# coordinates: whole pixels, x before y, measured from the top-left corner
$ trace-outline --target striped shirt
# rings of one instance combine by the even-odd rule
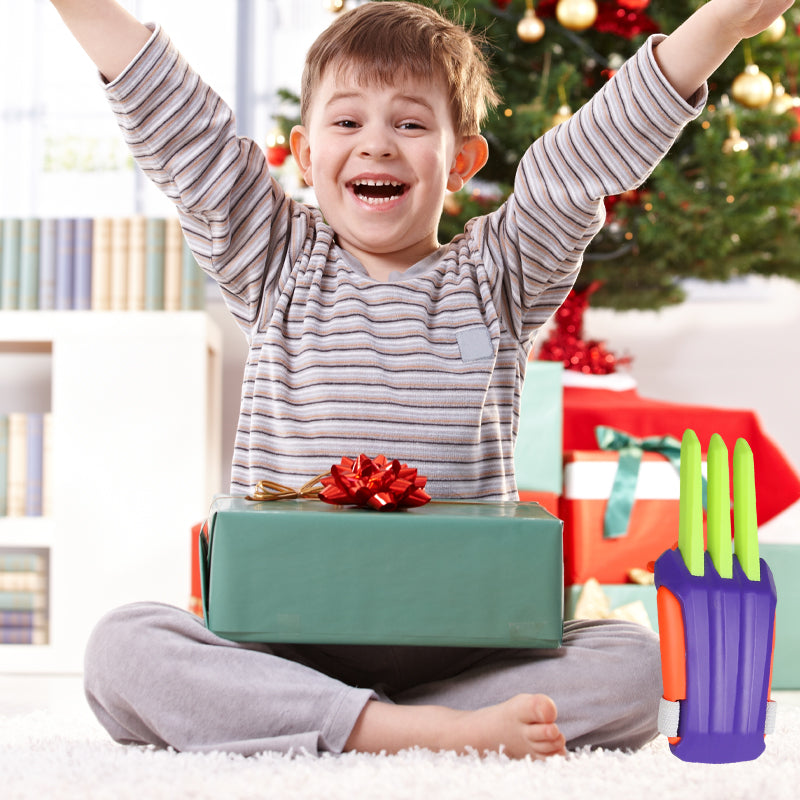
[[[237,137],[231,109],[187,64],[162,30],[156,27],[150,40],[122,75],[105,88],[121,129],[141,169],[175,202],[187,240],[201,266],[217,281],[226,303],[249,342],[232,470],[231,492],[246,495],[262,478],[297,487],[347,456],[384,454],[417,467],[433,497],[497,501],[517,498],[513,461],[522,383],[534,336],[563,301],[575,281],[584,250],[605,219],[601,198],[639,186],[706,100],[703,89],[691,105],[677,95],[658,68],[651,39],[593,99],[564,124],[538,139],[521,159],[512,196],[495,212],[469,221],[464,232],[433,255],[382,282],[373,279],[353,256],[342,250],[318,209],[293,201],[270,175],[264,153],[252,140]]]

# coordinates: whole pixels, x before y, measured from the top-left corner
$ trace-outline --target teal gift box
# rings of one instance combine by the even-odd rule
[[[560,496],[562,490],[563,462],[563,365],[559,362],[531,360],[527,362],[525,378],[520,403],[519,424],[514,456],[517,485],[520,491],[550,492]]]
[[[561,644],[563,615],[562,523],[535,503],[506,502],[498,503],[440,502],[394,512],[381,512],[331,505],[318,500],[284,500],[260,502],[228,497],[215,500],[208,521],[208,536],[200,535],[202,603],[206,626],[219,636],[237,641],[551,648]]]

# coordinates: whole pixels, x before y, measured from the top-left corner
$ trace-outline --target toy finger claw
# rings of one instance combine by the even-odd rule
[[[734,545],[732,553],[728,460],[728,451],[719,435],[713,434],[708,450],[707,499],[707,529],[708,551],[704,553],[700,443],[694,431],[686,430],[681,446],[679,539],[677,547],[664,552],[655,563],[655,573],[664,693],[659,712],[659,731],[668,737],[671,751],[685,762],[726,763],[756,759],[765,749],[765,734],[773,731],[776,705],[770,698],[777,594],[771,571],[758,552],[753,455],[747,442],[739,438],[734,449],[733,470],[734,496]]]

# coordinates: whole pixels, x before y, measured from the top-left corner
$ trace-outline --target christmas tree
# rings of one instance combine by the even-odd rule
[[[741,45],[711,79],[709,103],[699,119],[688,126],[673,149],[641,189],[607,200],[607,224],[589,248],[576,290],[585,298],[591,293],[593,305],[621,309],[654,309],[682,301],[681,278],[691,277],[719,281],[752,273],[800,278],[800,260],[796,256],[800,213],[800,104],[795,95],[800,53],[799,12],[792,9],[765,33]],[[490,160],[479,176],[464,192],[448,198],[439,238],[446,241],[461,230],[467,218],[496,208],[510,192],[517,163],[530,142],[585,103],[652,32],[670,32],[702,4],[702,0],[470,0],[414,0],[485,31],[497,89],[504,101],[489,118],[484,133],[490,144]]]

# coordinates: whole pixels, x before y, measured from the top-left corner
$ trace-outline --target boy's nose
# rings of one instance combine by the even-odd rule
[[[361,143],[360,150],[362,157],[380,159],[389,158],[396,154],[396,149],[391,141],[389,136],[382,132],[374,131],[365,136]]]

